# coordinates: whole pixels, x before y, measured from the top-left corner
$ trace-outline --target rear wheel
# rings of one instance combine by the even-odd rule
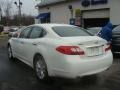
[[[48,72],[47,71],[47,67],[43,57],[39,55],[38,54],[35,58],[34,66],[35,72],[37,76],[37,78],[41,81],[45,81],[45,82],[49,80]]]

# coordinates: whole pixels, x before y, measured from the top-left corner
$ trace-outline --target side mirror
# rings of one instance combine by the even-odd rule
[[[17,38],[18,37],[18,33],[16,33],[11,37]]]
[[[11,39],[12,35],[12,34],[8,34],[8,35]]]

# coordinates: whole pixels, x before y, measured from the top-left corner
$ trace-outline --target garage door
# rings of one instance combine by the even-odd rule
[[[87,11],[83,11],[82,16],[83,19],[90,18],[109,18],[110,17],[110,13],[109,9],[104,9],[106,10],[93,10]]]
[[[84,25],[83,27],[87,28],[88,27],[102,27],[106,25],[109,21],[109,18],[86,18],[88,19],[83,19]]]

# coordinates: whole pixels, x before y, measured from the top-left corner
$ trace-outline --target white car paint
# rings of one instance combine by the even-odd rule
[[[74,78],[89,75],[96,74],[103,71],[107,70],[111,65],[113,60],[113,56],[112,55],[111,50],[109,50],[106,52],[105,53],[105,49],[107,46],[107,42],[104,40],[96,36],[88,36],[70,37],[61,37],[55,33],[52,29],[53,26],[67,26],[74,27],[74,26],[62,24],[35,24],[28,27],[36,26],[41,27],[45,29],[47,33],[43,38],[31,39],[18,38],[14,38],[14,37],[10,39],[8,43],[11,45],[13,56],[19,59],[30,66],[33,67],[33,60],[36,53],[40,53],[44,58],[47,65],[47,68],[49,76],[56,76],[70,78]],[[60,46],[77,46],[81,48],[85,53],[85,55],[69,55],[63,54],[57,51],[56,48]],[[95,55],[90,54],[93,52],[89,52],[88,53],[87,48],[97,47],[101,45],[102,49],[100,47],[99,50],[103,50],[101,55]],[[95,52],[93,53],[95,54]]]

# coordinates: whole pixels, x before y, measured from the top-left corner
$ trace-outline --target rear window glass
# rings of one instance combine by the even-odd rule
[[[84,29],[78,27],[66,26],[54,26],[56,27],[52,27],[52,28],[56,34],[57,33],[59,36],[64,37],[68,37],[81,36],[90,36],[90,34]]]

